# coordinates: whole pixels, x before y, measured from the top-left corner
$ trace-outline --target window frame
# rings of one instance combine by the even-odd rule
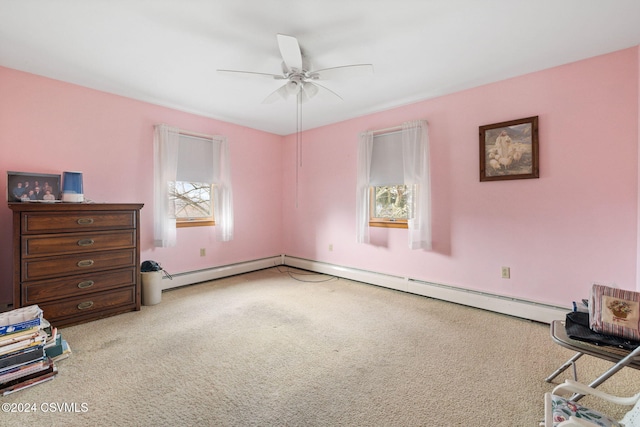
[[[408,187],[404,182],[401,137],[401,129],[394,129],[374,134],[373,139],[371,166],[370,165],[371,174],[377,177],[370,176],[369,189],[369,227],[400,228],[408,229],[408,219],[399,219],[375,216],[376,206],[376,188],[384,187],[401,186]],[[373,173],[374,170],[380,173]],[[375,150],[382,150],[378,152]]]
[[[210,184],[210,210],[211,214],[210,216],[196,217],[185,218],[181,217],[175,217],[176,223],[177,228],[187,227],[206,226],[215,226],[214,207],[214,199],[213,197],[215,184]],[[169,197],[172,198],[171,191],[169,191]],[[183,181],[175,181],[178,182],[185,182]]]
[[[396,228],[401,228],[408,229],[408,219],[397,219],[381,217],[374,217],[375,209],[375,188],[383,186],[369,186],[369,227]],[[406,187],[406,184],[396,184],[398,185],[402,185]]]
[[[180,219],[176,218],[176,228],[190,227],[207,226],[215,226],[215,220],[201,219]]]
[[[214,226],[216,225],[214,213],[214,189],[215,183],[209,183],[210,187],[210,209],[211,215],[204,217],[182,218],[175,216],[176,228],[207,226]],[[209,140],[210,138],[206,136],[184,131],[180,131],[179,134],[182,137]],[[172,192],[170,188],[168,193],[170,204],[172,200]],[[178,182],[192,182],[190,181],[175,180],[174,184]],[[188,143],[181,139],[179,143]]]
[[[211,216],[209,217],[180,218],[176,216],[176,227],[179,228],[186,227],[209,226],[216,226],[213,210],[213,204],[214,202],[212,197],[211,204]],[[211,186],[212,196],[213,194],[213,183]]]

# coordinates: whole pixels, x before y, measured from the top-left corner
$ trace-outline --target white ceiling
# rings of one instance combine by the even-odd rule
[[[275,34],[279,33],[296,36],[315,69],[360,63],[373,63],[375,74],[360,79],[334,80],[323,83],[345,99],[338,103],[318,96],[303,106],[303,128],[308,129],[606,53],[640,44],[640,0],[83,0],[0,0],[0,65],[285,136],[296,131],[296,110],[294,100],[262,105],[263,99],[281,85],[282,81],[218,74],[216,69],[235,69],[280,74],[281,60]]]

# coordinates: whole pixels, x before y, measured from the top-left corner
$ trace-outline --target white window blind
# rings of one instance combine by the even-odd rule
[[[371,161],[370,176],[370,186],[377,186],[402,185],[404,182],[402,140],[402,131],[397,131],[378,135],[374,135]]]
[[[219,146],[220,142],[215,140],[180,134],[178,160],[177,176],[176,177],[177,181],[205,183],[214,183],[214,165],[220,165],[219,155],[220,151]]]

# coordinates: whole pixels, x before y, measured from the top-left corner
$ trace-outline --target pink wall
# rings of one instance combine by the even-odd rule
[[[5,68],[0,68],[0,144],[2,151],[0,158],[0,187],[6,189],[6,170],[58,174],[65,170],[83,170],[85,196],[97,202],[144,202],[141,221],[141,258],[158,260],[170,272],[177,273],[282,254],[281,173],[282,137],[202,117],[148,104]],[[206,134],[223,134],[229,138],[235,206],[235,240],[225,243],[216,243],[211,233],[200,228],[178,229],[178,247],[165,249],[153,248],[153,170],[152,149],[153,125],[162,122],[185,129]],[[0,303],[11,302],[11,210],[0,208],[0,241],[5,242],[0,248]],[[207,257],[199,257],[199,248],[207,248]]]
[[[600,282],[630,289],[636,289],[638,202],[638,47],[594,58],[308,131],[303,138],[305,160],[299,172],[299,205],[295,209],[294,163],[295,141],[292,135],[285,140],[290,159],[285,159],[285,254],[347,266],[567,306],[573,300],[587,296],[592,282]],[[371,245],[355,243],[355,194],[357,138],[360,131],[390,127],[412,119],[428,119],[430,129],[433,202],[434,251],[408,250],[405,230],[371,228]],[[479,183],[478,126],[536,115],[540,118],[540,179]],[[500,278],[501,265],[511,267],[511,280]]]
[[[141,238],[143,259],[157,259],[171,272],[176,273],[283,254],[566,306],[573,300],[587,295],[591,282],[614,283],[623,288],[636,289],[638,219],[639,47],[595,58],[304,132],[303,164],[296,184],[294,136],[281,137],[0,67],[0,170],[53,173],[69,170],[83,170],[86,196],[96,201],[143,202]],[[220,244],[199,228],[179,229],[177,248],[157,249],[152,246],[152,125],[163,122],[200,133],[227,135],[231,144],[236,230],[234,241]],[[394,126],[411,119],[428,119],[430,126],[433,193],[434,251],[409,251],[404,230],[373,228],[371,245],[355,244],[355,191],[357,135],[363,130]],[[539,179],[480,183],[478,177],[478,126],[535,115],[540,116],[540,153],[541,175]],[[0,217],[0,303],[11,301],[11,211],[3,208]],[[512,279],[500,279],[500,266],[510,266]],[[6,175],[0,173],[0,184],[6,188]],[[201,247],[207,248],[207,257],[198,257]]]

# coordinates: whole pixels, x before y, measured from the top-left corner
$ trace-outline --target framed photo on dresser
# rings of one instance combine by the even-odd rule
[[[9,171],[7,174],[7,200],[10,202],[53,202],[60,201],[61,185],[61,175],[55,174],[17,172]]]

